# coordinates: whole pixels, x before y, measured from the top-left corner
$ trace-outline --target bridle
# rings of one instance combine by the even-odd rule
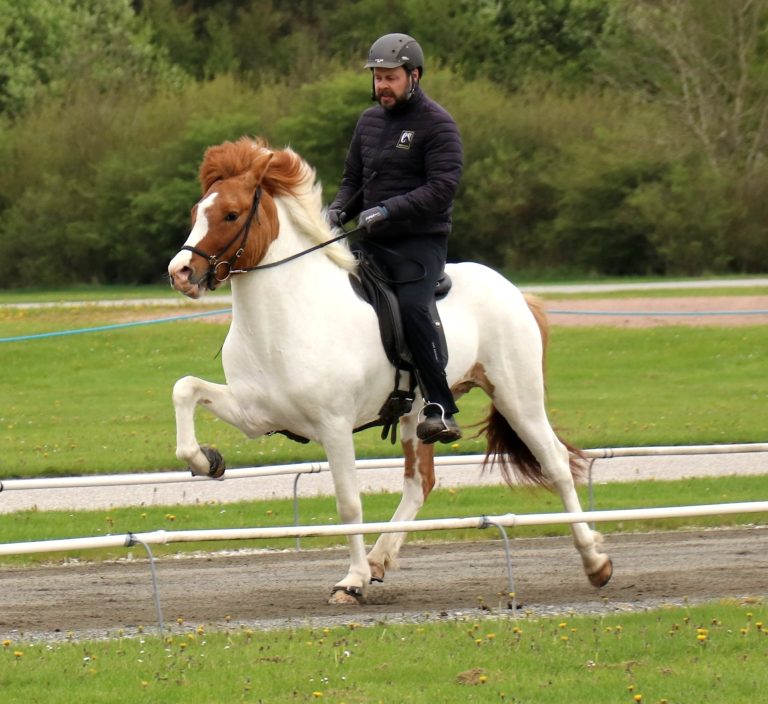
[[[190,251],[202,257],[208,261],[208,270],[205,276],[206,285],[209,290],[214,290],[214,282],[222,283],[228,280],[233,273],[240,273],[244,270],[234,270],[235,264],[245,251],[252,223],[254,219],[259,222],[258,213],[262,192],[261,186],[257,186],[249,212],[243,226],[217,254],[211,255],[196,246],[188,245],[181,246],[181,250]],[[230,259],[222,259],[226,252],[237,243],[237,248]]]
[[[251,225],[254,219],[259,222],[258,213],[262,192],[261,185],[255,189],[253,201],[246,220],[238,233],[215,255],[211,255],[196,246],[188,245],[181,246],[181,250],[189,251],[202,257],[208,261],[209,268],[205,275],[206,286],[210,290],[214,289],[213,282],[222,283],[226,281],[233,275],[247,273],[255,270],[271,268],[288,262],[339,241],[352,235],[365,228],[359,227],[343,232],[339,235],[306,249],[277,261],[238,269],[234,267],[239,258],[244,254],[250,231]],[[231,259],[223,259],[224,254],[236,243],[239,243]],[[223,267],[223,273],[218,271]]]

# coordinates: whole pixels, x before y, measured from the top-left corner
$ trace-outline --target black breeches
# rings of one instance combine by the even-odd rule
[[[429,403],[438,403],[450,414],[458,412],[445,375],[445,361],[440,352],[440,339],[429,311],[430,304],[434,297],[437,283],[443,272],[447,253],[447,235],[424,235],[415,237],[393,238],[381,244],[365,241],[357,245],[367,253],[391,281],[399,302],[406,341],[411,352],[426,399]]]

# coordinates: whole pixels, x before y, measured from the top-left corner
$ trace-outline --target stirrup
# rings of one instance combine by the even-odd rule
[[[436,442],[449,443],[457,441],[461,438],[461,430],[451,416],[447,419],[444,407],[437,403],[428,403],[420,410],[419,417],[424,413],[424,419],[419,422],[416,429],[417,438],[426,444],[431,444]],[[439,418],[436,412],[439,411]],[[427,414],[431,411],[431,416]]]

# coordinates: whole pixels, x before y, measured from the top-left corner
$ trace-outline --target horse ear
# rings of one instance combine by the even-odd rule
[[[268,148],[257,149],[251,165],[250,172],[254,180],[253,186],[262,184],[269,169],[271,163],[276,154]]]

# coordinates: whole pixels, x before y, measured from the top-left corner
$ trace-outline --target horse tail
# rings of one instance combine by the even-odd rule
[[[517,483],[552,488],[542,473],[540,463],[498,409],[492,404],[484,425],[479,432],[487,434],[487,448],[483,466],[483,471],[490,465],[497,464],[506,483],[512,487]],[[543,301],[537,297],[526,294],[525,300],[537,324],[542,339],[542,372],[546,379],[546,352],[549,341],[549,324]],[[558,440],[565,446],[569,453],[569,462],[571,473],[575,481],[583,480],[585,472],[585,457],[582,451],[566,442],[558,436]]]

